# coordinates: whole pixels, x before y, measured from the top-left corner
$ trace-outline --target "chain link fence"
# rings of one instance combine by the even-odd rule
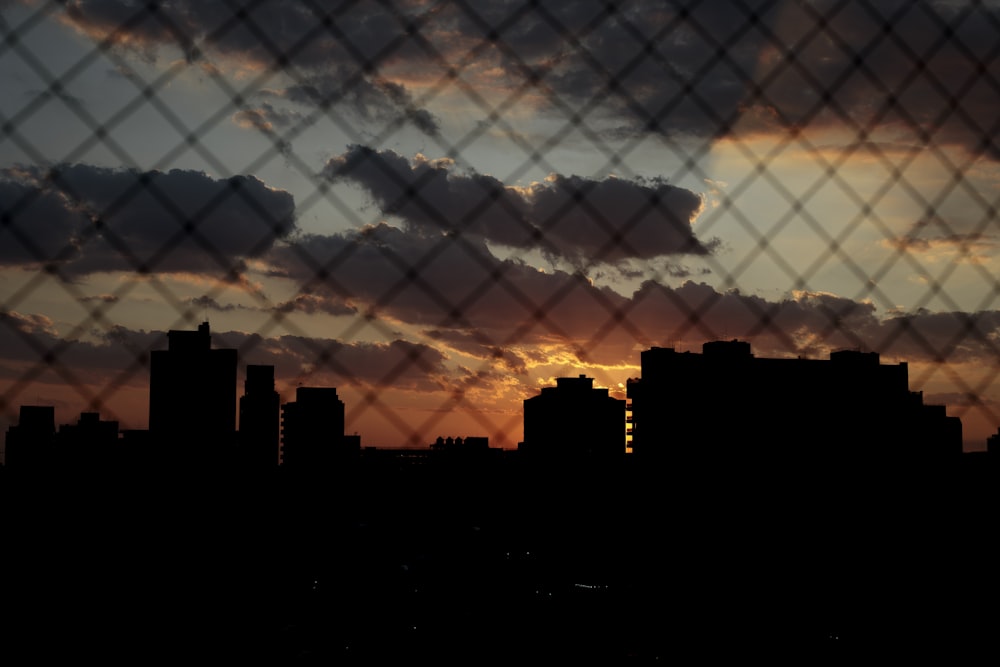
[[[493,446],[516,447],[522,425],[521,402],[558,377],[586,373],[621,397],[643,350],[655,344],[699,351],[702,342],[726,337],[750,340],[757,356],[816,356],[844,347],[865,348],[910,365],[910,386],[963,420],[967,450],[981,448],[1000,422],[997,387],[1000,282],[996,273],[1000,7],[990,2],[683,2],[374,2],[0,1],[0,169],[0,414],[9,426],[21,404],[55,403],[64,422],[89,409],[131,428],[145,428],[149,351],[166,347],[166,332],[211,320],[214,346],[238,348],[242,363],[275,364],[284,400],[301,384],[341,387],[349,428],[378,446],[425,446],[441,435],[486,435]]]

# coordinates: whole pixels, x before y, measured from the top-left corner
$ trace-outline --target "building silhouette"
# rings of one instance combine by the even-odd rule
[[[54,406],[30,405],[21,405],[19,411],[19,423],[8,427],[5,443],[5,466],[16,469],[39,468],[50,464],[52,459],[55,432]]]
[[[922,393],[909,391],[907,363],[881,364],[877,353],[852,350],[832,351],[828,360],[767,358],[755,358],[748,342],[735,340],[705,342],[701,354],[657,347],[641,352],[642,377],[627,383],[632,413],[632,450],[638,463],[680,462],[761,464],[875,463],[938,460],[962,454],[961,420],[946,415],[944,406],[923,405]]]
[[[518,449],[527,462],[558,464],[620,463],[624,458],[626,443],[626,400],[610,397],[608,388],[593,388],[593,378],[582,376],[557,378],[555,387],[544,387],[539,395],[523,400],[524,439]]]
[[[360,439],[354,436],[345,438],[345,406],[334,387],[297,387],[296,400],[282,405],[281,448],[281,466],[304,472],[327,472],[337,467],[354,463],[359,456]]]
[[[279,465],[280,447],[280,396],[275,389],[274,365],[247,365],[244,386],[244,394],[239,401],[239,439],[240,449],[239,456],[243,464],[253,467],[270,467]]]
[[[168,349],[152,351],[150,357],[149,430],[158,447],[165,448],[164,455],[183,465],[197,465],[233,447],[236,431],[237,349],[212,349],[209,323],[203,322],[196,331],[172,330],[168,332]],[[190,447],[202,448],[191,451]]]
[[[1000,427],[997,431],[986,438],[986,452],[994,456],[1000,454]]]
[[[102,420],[98,411],[81,412],[76,424],[61,424],[55,437],[54,454],[59,464],[67,468],[88,469],[95,471],[110,471],[120,466],[122,456],[121,443],[119,435],[119,422],[111,420]]]
[[[951,477],[943,464],[918,475],[879,474],[866,490],[860,462],[947,459],[961,452],[961,423],[907,388],[907,364],[881,364],[877,354],[845,349],[824,360],[756,358],[745,341],[714,341],[697,354],[656,347],[642,353],[642,377],[629,382],[635,455],[626,457],[626,404],[585,376],[561,378],[524,402],[524,440],[516,453],[490,448],[487,436],[440,437],[423,449],[362,448],[359,434],[345,435],[345,406],[335,387],[298,387],[294,401],[279,405],[272,366],[248,366],[239,406],[240,446],[228,462],[283,460],[267,474],[188,476],[163,468],[151,431],[125,431],[91,411],[56,431],[53,406],[21,406],[20,423],[7,430],[8,470],[3,472],[8,543],[8,606],[39,633],[31,645],[69,629],[35,622],[42,604],[77,604],[79,613],[57,615],[104,642],[88,601],[108,598],[139,649],[171,642],[172,610],[195,601],[195,639],[217,643],[220,657],[261,656],[280,665],[308,652],[330,662],[344,661],[343,646],[360,662],[382,664],[423,655],[467,660],[478,651],[513,661],[538,653],[565,661],[654,662],[686,642],[694,646],[773,639],[783,644],[839,636],[876,638],[890,618],[913,630],[947,632],[950,622],[993,636],[995,619],[953,614],[970,591],[1000,589],[987,573],[966,566],[967,554],[988,552],[990,535],[980,529],[995,518],[995,462]],[[211,359],[205,331],[180,332],[156,367],[177,359],[176,385],[193,394],[211,368],[192,365],[191,358]],[[737,462],[738,476],[665,474],[660,462]],[[176,399],[175,448],[186,447],[201,406]],[[108,477],[76,473],[80,461],[101,465],[103,448],[122,464]],[[18,471],[67,461],[54,483]],[[172,564],[151,576],[148,555],[166,550]],[[498,633],[513,609],[519,620],[514,632]],[[654,609],[654,614],[622,615],[622,609]],[[765,466],[781,473],[760,484]],[[217,398],[216,408],[227,413],[233,404]],[[40,512],[40,498],[59,499]],[[194,454],[190,470],[207,460]],[[761,599],[776,610],[762,615]]]

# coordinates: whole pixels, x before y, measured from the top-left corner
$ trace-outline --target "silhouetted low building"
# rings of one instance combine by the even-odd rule
[[[36,468],[51,465],[55,432],[54,406],[20,405],[18,424],[9,427],[6,434],[5,447],[5,465],[13,469]]]
[[[962,454],[961,420],[946,415],[944,407],[924,405],[921,393],[908,390],[908,364],[881,364],[877,353],[845,349],[831,353],[829,360],[758,358],[752,354],[749,343],[735,340],[706,342],[701,354],[657,347],[641,352],[642,377],[628,383],[633,423],[632,451],[643,466],[665,461],[728,464],[751,464],[767,467],[792,464],[871,463],[936,460]]]
[[[482,468],[487,465],[497,464],[501,450],[489,448],[489,438],[485,436],[449,437],[439,436],[430,447],[432,457],[435,463],[449,466],[453,468],[457,467],[465,471]]]
[[[987,438],[986,445],[986,452],[995,456],[1000,454],[1000,429],[999,427],[997,433],[991,435]]]
[[[488,450],[489,446],[489,438],[484,436],[454,437],[449,436],[447,437],[439,436],[431,446],[431,450],[442,451],[476,451],[480,452]]]
[[[111,420],[102,420],[98,412],[82,412],[76,424],[61,425],[55,438],[55,457],[58,465],[71,468],[85,468],[93,470],[109,471],[123,464],[119,432],[119,422]]]
[[[523,400],[524,438],[518,449],[525,462],[563,465],[619,463],[624,459],[626,442],[626,400],[610,397],[608,388],[593,388],[593,378],[582,376],[557,378],[555,387],[542,388],[540,395]]]
[[[334,387],[297,387],[296,400],[282,405],[282,430],[281,465],[303,472],[328,472],[339,467],[356,463],[360,452],[360,438],[353,437],[345,438],[345,406]]]

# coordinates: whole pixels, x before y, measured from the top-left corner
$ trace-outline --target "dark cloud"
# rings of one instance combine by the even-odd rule
[[[996,358],[993,338],[1000,330],[995,313],[880,315],[873,304],[819,292],[800,292],[786,299],[774,300],[736,290],[722,291],[708,284],[688,281],[674,288],[649,280],[628,297],[596,285],[583,276],[559,271],[541,271],[516,260],[496,258],[484,244],[454,237],[428,238],[382,224],[356,233],[296,238],[296,247],[276,247],[268,258],[282,274],[297,281],[312,281],[314,298],[348,305],[365,315],[418,326],[444,346],[514,373],[550,357],[606,364],[635,362],[639,351],[654,345],[691,344],[719,338],[750,339],[760,356],[824,356],[830,349],[861,347],[912,361],[930,361],[940,354],[950,359]],[[323,273],[301,263],[305,253]]]
[[[996,26],[1000,11],[987,3],[941,2],[913,3],[899,0],[875,3],[784,3],[774,15],[774,41],[762,45],[756,82],[765,83],[745,105],[772,111],[762,126],[799,127],[811,124],[840,125],[856,131],[858,140],[865,141],[878,129],[886,130],[896,145],[959,145],[975,153],[997,157],[998,147],[992,129],[1000,92],[995,84],[1000,68],[995,56]]]
[[[498,3],[462,13],[460,33],[484,36],[499,27],[500,33],[494,49],[512,79],[538,80],[548,106],[560,115],[574,115],[593,128],[658,133],[674,137],[716,138],[736,132],[785,131],[810,125],[847,127],[863,143],[881,128],[896,145],[954,144],[997,157],[993,117],[1000,100],[1000,64],[995,57],[996,30],[1000,9],[987,3],[891,0],[876,3],[806,2],[755,0],[662,3],[651,0],[609,4],[596,0],[535,7],[529,12],[521,2]]]
[[[291,386],[298,384],[326,384],[332,386],[353,386],[426,392],[440,390],[445,387],[446,379],[445,355],[433,347],[400,339],[378,343],[358,341],[349,343],[336,340],[295,335],[267,337],[239,332],[213,333],[213,345],[217,347],[232,347],[241,351],[241,359],[248,364],[267,364],[275,366],[276,378],[282,383]]]
[[[663,3],[648,0],[613,4],[590,0],[584,2],[545,6],[526,14],[519,13],[511,28],[504,30],[496,48],[512,73],[539,79],[548,107],[561,115],[570,114],[593,128],[638,133],[655,132],[673,136],[711,137],[726,134],[739,117],[742,103],[752,85],[757,57],[765,40],[765,27],[776,3],[755,1],[706,3],[698,2]],[[510,22],[522,3],[506,3],[492,12],[488,24],[501,25]],[[465,22],[474,31],[478,20]]]
[[[716,239],[704,243],[696,238],[690,226],[703,207],[701,197],[687,190],[673,186],[660,179],[641,179],[627,180],[613,177],[598,181],[574,176],[552,175],[545,182],[533,184],[527,195],[531,210],[531,218],[550,246],[578,264],[587,259],[613,263],[627,259],[650,259],[667,255],[707,255],[719,246]]]
[[[285,128],[302,121],[303,116],[300,112],[278,109],[271,104],[264,102],[257,107],[243,109],[233,114],[233,120],[239,125],[267,132],[273,132],[275,128]]]
[[[299,82],[284,89],[263,91],[262,96],[266,98],[281,99],[304,105],[325,109],[335,106],[351,109],[363,121],[375,121],[386,124],[406,120],[428,135],[436,135],[440,130],[439,121],[429,112],[416,106],[412,97],[405,87],[382,78],[354,78],[347,72],[333,73],[326,71],[321,74],[298,78]],[[280,113],[272,107],[268,112],[269,118]]]
[[[89,340],[68,340],[59,335],[52,321],[45,316],[6,312],[0,314],[0,373],[5,378],[37,377],[43,381],[74,385],[89,383],[109,383],[138,385],[143,374],[134,372],[137,365],[142,366],[146,351],[166,342],[165,335],[155,332],[129,331],[118,326],[108,330],[87,332]]]
[[[891,0],[875,3],[764,1],[687,2],[581,0],[573,3],[531,3],[518,0],[483,3],[427,3],[415,1],[318,4],[287,1],[214,3],[185,0],[156,4],[156,11],[126,0],[74,0],[64,3],[66,19],[80,30],[150,57],[163,45],[176,46],[191,62],[209,56],[287,73],[292,81],[274,93],[287,100],[322,108],[337,104],[365,118],[409,122],[433,135],[440,123],[411,93],[411,81],[460,82],[475,100],[486,90],[530,91],[531,104],[597,132],[628,134],[652,132],[675,138],[713,139],[737,131],[781,131],[816,124],[848,127],[862,143],[883,128],[897,144],[954,144],[995,157],[999,149],[992,130],[999,97],[1000,61],[993,56],[999,9],[988,3]]]
[[[698,195],[658,179],[589,179],[576,176],[553,175],[526,188],[509,187],[489,175],[458,173],[449,159],[431,160],[419,154],[411,161],[390,150],[377,151],[363,146],[353,146],[327,163],[324,173],[333,180],[356,183],[366,190],[383,214],[399,216],[411,230],[426,233],[463,232],[506,247],[526,249],[537,248],[556,259],[566,260],[577,266],[682,254],[706,255],[717,247],[718,241],[701,242],[690,227],[704,204]]]
[[[913,362],[995,363],[1000,357],[1000,311],[982,311],[973,313],[920,311],[916,313],[879,316],[874,305],[828,294],[803,292],[785,300],[771,301],[734,291],[720,292],[708,285],[689,282],[676,289],[648,283],[633,296],[634,309],[631,314],[635,321],[643,323],[652,337],[662,342],[732,337],[753,340],[756,354],[763,356],[803,355],[821,357],[830,350],[848,347],[875,351],[885,356]]]
[[[39,265],[64,262],[79,255],[75,240],[84,231],[85,221],[57,190],[38,186],[34,173],[8,171],[0,181],[0,261],[5,265]]]
[[[273,364],[279,381],[294,384],[297,380],[324,381],[332,384],[428,391],[443,389],[446,371],[444,354],[432,347],[399,339],[384,343],[346,342],[329,339],[290,335],[268,338],[236,331],[212,331],[212,343],[215,348],[231,347],[240,350],[241,364]],[[147,363],[149,351],[167,348],[166,331],[135,331],[120,327],[90,332],[88,340],[62,338],[49,319],[42,316],[0,313],[0,377],[16,380],[26,373],[34,377],[38,373],[26,370],[34,367],[44,369],[44,379],[51,375],[51,381],[79,385],[118,382],[124,377],[132,386],[148,385]]]
[[[447,159],[433,160],[419,154],[411,161],[390,150],[379,151],[363,146],[356,145],[328,161],[324,173],[329,179],[354,183],[364,188],[383,214],[399,216],[413,230],[435,233],[456,231],[469,234],[512,247],[529,247],[538,241],[533,239],[536,230],[529,220],[529,206],[523,195],[490,176],[479,174],[463,174],[455,172],[453,162]]]
[[[78,300],[82,302],[96,302],[108,304],[117,303],[121,301],[121,297],[111,294],[103,294],[97,295],[80,297]]]
[[[311,294],[303,293],[297,295],[293,298],[276,306],[275,310],[283,313],[298,312],[309,314],[322,313],[337,316],[344,316],[357,315],[357,309],[328,297],[321,297]]]
[[[192,298],[188,300],[188,304],[199,310],[211,310],[221,312],[228,312],[241,309],[242,306],[230,303],[225,304],[221,303],[213,297],[208,295],[201,296]]]
[[[522,355],[512,349],[497,345],[473,332],[454,330],[441,330],[435,329],[422,332],[425,336],[461,353],[486,361],[492,366],[499,366],[508,372],[520,375],[527,374],[527,368],[525,360]]]
[[[995,365],[1000,358],[1000,311],[982,311],[973,313],[951,312],[934,313],[922,311],[915,313],[892,316],[880,324],[874,349],[881,350],[904,359],[938,362],[968,363],[973,362]]]
[[[885,239],[882,244],[895,250],[918,253],[931,252],[939,250],[954,254],[957,259],[975,262],[988,259],[997,246],[998,238],[996,234],[988,234],[983,231],[986,227],[983,220],[977,220],[967,209],[954,216],[935,215],[923,218],[912,224],[905,234]]]
[[[593,331],[626,299],[608,289],[594,286],[584,277],[560,271],[543,272],[517,260],[498,260],[483,243],[460,237],[429,237],[408,233],[385,224],[355,232],[329,236],[305,236],[294,240],[294,246],[276,247],[269,257],[274,266],[296,281],[311,281],[316,292],[357,308],[360,313],[385,317],[434,329],[477,330],[482,345],[502,347],[511,340],[528,344],[550,339],[564,342],[570,335],[564,332]],[[323,270],[323,278],[319,280],[315,269],[301,261],[304,255]]]
[[[296,312],[312,315],[317,314],[325,314],[337,316],[350,316],[357,315],[357,310],[328,297],[319,297],[312,294],[302,293],[287,301],[282,302],[276,305],[269,305],[265,303],[266,297],[262,297],[261,302],[255,305],[224,303],[209,295],[203,295],[189,299],[185,302],[191,306],[189,312],[214,311],[219,312],[245,311],[286,314]]]
[[[738,338],[752,341],[757,354],[764,356],[804,355],[809,356],[822,355],[830,349],[863,345],[869,347],[877,337],[879,323],[873,305],[827,294],[803,292],[779,301],[769,301],[757,295],[745,294],[737,290],[721,292],[707,284],[688,281],[674,289],[651,281],[645,283],[632,297],[630,317],[650,338],[662,345],[722,338]]]
[[[217,179],[196,171],[142,172],[129,169],[113,169],[77,164],[49,168],[6,169],[0,177],[0,208],[5,212],[0,233],[0,261],[7,265],[56,267],[64,277],[112,271],[207,273],[232,277],[242,273],[242,261],[265,253],[276,240],[294,228],[294,203],[290,194],[270,188],[251,175]]]
[[[161,47],[170,46],[179,49],[190,63],[219,58],[256,69],[285,71],[294,80],[286,90],[273,91],[280,97],[325,109],[334,105],[356,112],[361,118],[393,122],[406,121],[428,134],[437,134],[438,122],[427,109],[418,108],[405,86],[380,74],[383,69],[416,58],[425,61],[430,57],[423,41],[413,38],[434,12],[422,2],[363,3],[343,2],[319,5],[288,0],[275,0],[263,3],[244,0],[227,4],[186,0],[150,5],[119,0],[72,0],[65,3],[66,19],[79,30],[152,60]],[[272,108],[264,112],[267,117],[286,115],[292,112]]]

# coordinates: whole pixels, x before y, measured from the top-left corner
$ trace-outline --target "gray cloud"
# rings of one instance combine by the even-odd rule
[[[337,316],[344,316],[357,315],[357,310],[334,299],[327,297],[322,297],[306,293],[300,293],[293,298],[276,306],[275,310],[285,313],[292,312],[299,312],[309,314],[315,314],[322,313]]]
[[[185,0],[157,5],[157,12],[124,0],[74,0],[64,3],[67,19],[81,30],[152,58],[158,47],[173,45],[194,62],[208,54],[287,72],[293,80],[276,94],[289,101],[323,107],[336,102],[366,118],[405,120],[431,134],[439,129],[437,118],[413,99],[406,82],[415,79],[450,81],[451,70],[474,88],[527,87],[546,111],[608,133],[658,133],[674,138],[713,139],[736,131],[784,131],[810,124],[840,125],[859,132],[863,142],[879,127],[896,131],[893,140],[903,144],[952,143],[995,158],[999,149],[992,130],[999,96],[1000,63],[993,54],[999,9],[988,3],[886,1],[877,3],[801,2],[758,0],[665,3],[653,0],[608,3],[602,0],[539,4],[516,1],[481,3],[346,3],[331,8],[293,1],[212,3]]]
[[[893,140],[905,145],[954,144],[995,158],[999,149],[992,130],[1000,93],[994,82],[1000,77],[1000,64],[994,56],[999,8],[992,4],[939,1],[914,3],[901,0],[874,3],[806,2],[771,2],[764,0],[735,0],[731,2],[665,3],[641,0],[613,5],[595,0],[542,6],[524,13],[523,3],[496,3],[461,14],[462,34],[486,36],[491,29],[502,28],[494,50],[512,79],[537,79],[551,110],[561,115],[576,114],[591,127],[636,133],[655,132],[674,137],[713,138],[739,132],[782,132],[812,124],[848,127],[864,142],[878,129],[888,129]]]
[[[883,245],[897,250],[918,252],[930,252],[938,250],[954,254],[957,262],[962,260],[976,262],[986,259],[992,255],[998,244],[997,234],[987,234],[983,230],[991,228],[986,219],[975,220],[975,208],[971,212],[967,208],[954,216],[935,215],[922,218],[913,223],[904,234],[883,240]]]
[[[955,145],[996,159],[999,150],[992,127],[1000,93],[995,84],[1000,68],[994,55],[999,8],[988,3],[940,2],[911,3],[900,0],[875,3],[781,3],[771,15],[771,39],[761,44],[752,92],[741,102],[748,130],[785,130],[809,125],[842,126],[855,131],[856,141],[865,142],[879,130],[897,146]]]
[[[165,333],[130,331],[117,326],[105,331],[86,332],[93,340],[67,340],[60,336],[49,319],[40,315],[5,312],[0,314],[0,377],[17,379],[23,376],[38,376],[40,380],[62,384],[107,383],[128,384],[136,386],[142,382],[143,372],[133,373],[136,364],[143,365],[143,357],[149,350],[166,343]]]
[[[637,360],[638,351],[654,345],[693,344],[719,338],[749,339],[760,356],[825,356],[831,348],[860,347],[914,362],[944,357],[951,361],[994,360],[1000,353],[1000,320],[994,310],[971,314],[953,313],[879,314],[873,304],[819,292],[803,292],[775,301],[737,290],[721,291],[707,284],[687,280],[676,288],[649,281],[628,297],[596,285],[580,275],[558,271],[540,271],[521,262],[496,258],[484,244],[453,237],[429,238],[384,225],[342,235],[301,237],[295,240],[296,247],[276,247],[269,258],[279,273],[298,281],[310,281],[312,299],[330,299],[331,304],[347,304],[360,313],[423,327],[426,335],[452,349],[520,374],[530,361],[541,362],[551,354],[575,356],[580,361],[611,364]],[[299,260],[304,252],[325,268],[319,277]]]
[[[221,312],[228,312],[244,308],[238,305],[229,303],[223,304],[213,297],[209,295],[200,295],[202,296],[192,298],[187,301],[188,304],[199,310],[211,310]]]
[[[550,245],[578,263],[589,258],[611,263],[627,259],[650,259],[667,255],[707,255],[719,246],[719,240],[701,242],[690,227],[702,208],[702,199],[693,192],[673,186],[661,179],[632,179],[608,178],[598,181],[575,176],[554,175],[544,182],[533,184],[527,196],[531,209],[531,217]]]
[[[0,208],[5,212],[0,233],[0,261],[7,265],[56,267],[64,277],[111,271],[166,272],[193,272],[233,276],[242,272],[242,260],[264,254],[276,240],[294,228],[294,203],[290,194],[270,188],[251,175],[219,179],[193,171],[143,172],[127,169],[111,169],[79,164],[59,166],[48,170],[37,168],[7,169],[0,174]]]
[[[498,365],[508,372],[518,375],[523,375],[527,373],[527,368],[525,360],[522,355],[512,349],[497,345],[474,332],[446,329],[435,329],[422,332],[425,336],[450,348],[481,360],[487,361],[492,365]]]
[[[678,254],[706,255],[717,247],[718,241],[701,242],[690,226],[703,207],[700,196],[659,179],[589,179],[576,176],[554,175],[527,188],[508,187],[490,175],[459,173],[450,160],[431,160],[419,154],[412,162],[390,150],[377,151],[363,146],[354,146],[328,162],[324,172],[331,180],[352,182],[364,188],[384,214],[399,216],[411,230],[426,233],[459,232],[512,248],[538,248],[554,258],[567,260],[576,266],[588,263],[617,263],[630,259],[644,259]]]
[[[0,262],[6,265],[42,265],[52,262],[63,262],[78,255],[78,250],[74,242],[85,226],[85,222],[58,191],[39,187],[33,175],[7,172],[6,177],[0,180]]]
[[[354,77],[347,71],[325,72],[298,78],[298,83],[282,89],[263,91],[260,96],[324,109],[336,106],[352,110],[361,121],[375,121],[385,124],[406,121],[428,135],[436,135],[440,130],[439,120],[428,111],[417,107],[411,95],[404,86],[380,77]],[[272,107],[263,109],[267,119],[274,119],[276,124],[295,114]]]
[[[323,381],[336,385],[383,387],[417,391],[434,391],[444,388],[445,355],[432,347],[399,339],[383,343],[345,342],[329,339],[289,335],[268,337],[236,331],[212,331],[213,348],[231,347],[240,350],[241,363],[275,365],[277,379],[288,384],[298,380]],[[48,369],[42,378],[61,384],[72,378],[76,384],[99,384],[126,380],[135,387],[148,385],[147,359],[150,351],[167,347],[165,331],[135,331],[122,327],[90,332],[92,340],[67,339],[60,336],[46,317],[3,312],[0,316],[0,377],[15,379],[31,365]]]
[[[936,313],[920,311],[913,313],[893,316],[880,323],[877,342],[878,348],[905,359],[963,363],[977,362],[995,365],[1000,356],[1000,311],[981,311],[972,313],[954,312],[942,312]]]
[[[101,295],[96,295],[80,297],[80,302],[96,302],[108,304],[113,304],[121,301],[121,297],[111,294],[99,294]]]
[[[761,27],[767,24],[776,2],[667,3],[640,1],[612,5],[594,0],[585,2],[543,7],[518,20],[512,30],[505,30],[497,48],[511,72],[539,78],[550,109],[561,114],[580,114],[582,121],[599,129],[615,129],[638,133],[655,132],[673,136],[711,137],[726,134],[739,117],[742,103],[753,83],[755,62],[765,40]],[[501,25],[519,5],[509,2],[489,17],[489,25]]]
[[[401,61],[429,58],[426,50],[412,36],[433,12],[421,2],[367,3],[339,3],[333,7],[290,1],[218,3],[185,0],[156,4],[155,9],[122,0],[74,0],[64,3],[67,20],[81,31],[153,61],[160,47],[176,47],[192,63],[216,57],[265,69],[283,70],[294,80],[286,90],[276,91],[279,97],[321,108],[337,105],[356,113],[363,119],[406,121],[428,134],[436,134],[439,125],[431,112],[417,107],[406,87],[381,75],[380,70]],[[269,122],[293,112],[273,108],[260,110]]]
[[[234,122],[242,126],[256,129],[266,132],[273,132],[275,127],[287,127],[302,119],[301,114],[277,109],[269,103],[262,103],[259,107],[243,109],[233,114]]]
[[[531,344],[550,339],[563,341],[571,336],[564,332],[593,331],[601,322],[605,307],[615,308],[626,300],[611,290],[593,286],[586,278],[560,271],[543,272],[516,260],[498,260],[481,241],[443,236],[427,238],[383,224],[360,231],[330,236],[306,236],[293,240],[294,246],[276,247],[268,258],[276,268],[293,280],[310,282],[314,295],[324,295],[357,308],[360,313],[387,317],[433,329],[477,330],[483,345],[502,346],[509,341]],[[321,277],[300,259],[305,253],[318,265],[327,267]]]
[[[213,336],[214,345],[234,347],[243,351],[241,355],[248,364],[274,364],[277,379],[290,384],[323,382],[336,386],[344,385],[398,389],[414,391],[437,391],[446,387],[445,355],[433,347],[400,339],[382,343],[358,342],[347,343],[333,339],[315,338],[296,335],[286,335],[270,338],[236,332],[224,332]]]
[[[513,247],[527,247],[532,245],[535,230],[529,219],[528,205],[523,196],[493,177],[485,175],[455,173],[450,160],[434,160],[418,155],[412,162],[391,150],[378,151],[364,146],[355,145],[348,148],[346,152],[329,160],[323,174],[335,182],[345,181],[364,187],[383,214],[399,216],[413,230],[436,233],[456,231],[470,234]]]

